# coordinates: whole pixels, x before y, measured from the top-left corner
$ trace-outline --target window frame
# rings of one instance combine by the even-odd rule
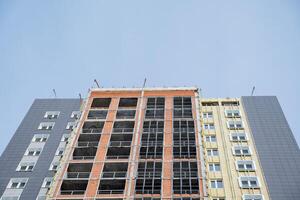
[[[258,177],[256,176],[241,176],[237,179],[239,179],[239,184],[240,188],[245,189],[259,189],[260,187],[260,182]],[[253,179],[257,179],[255,180],[256,182],[256,186],[252,186],[251,181],[253,181]],[[245,187],[242,182],[244,181],[247,181],[248,187]],[[243,180],[244,179],[246,180]]]
[[[44,115],[44,119],[57,119],[59,117],[60,113],[60,111],[46,111]]]

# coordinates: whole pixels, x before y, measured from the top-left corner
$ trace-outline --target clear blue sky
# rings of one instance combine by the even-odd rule
[[[300,2],[291,0],[213,1],[188,0],[130,1],[97,0],[81,1],[67,0],[27,1],[3,0],[0,3],[0,89],[1,95],[0,138],[0,154],[5,147],[35,98],[44,98],[53,97],[52,88],[56,89],[58,97],[78,97],[78,92],[86,96],[88,88],[93,85],[93,79],[97,78],[103,87],[141,86],[144,78],[148,78],[148,86],[201,86],[204,97],[237,97],[250,94],[253,84],[257,88],[256,95],[277,95],[299,145],[300,139],[299,113],[300,91],[299,77],[300,73]]]

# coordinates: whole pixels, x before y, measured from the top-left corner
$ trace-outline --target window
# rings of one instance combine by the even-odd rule
[[[206,142],[216,142],[216,135],[211,135],[204,137],[206,138]]]
[[[38,128],[40,130],[52,130],[55,124],[54,122],[44,122],[40,123],[40,124]]]
[[[225,200],[225,198],[223,197],[216,197],[212,198],[212,200]]]
[[[242,141],[247,141],[247,137],[245,133],[231,133],[230,136],[231,141],[235,142],[239,141],[244,142]]]
[[[28,171],[32,171],[34,167],[35,163],[33,162],[23,162],[21,163],[20,163],[16,170],[17,171],[24,171],[24,172]]]
[[[70,117],[73,119],[79,119],[79,118],[81,114],[81,112],[79,111],[74,111],[72,112]]]
[[[135,106],[137,106],[138,98],[120,98],[119,104],[119,108],[137,107]]]
[[[240,156],[245,155],[243,156],[247,156],[251,155],[251,152],[248,146],[237,146],[233,147],[233,155]]]
[[[25,153],[26,156],[39,156],[42,150],[41,148],[29,148]]]
[[[67,130],[73,130],[76,126],[76,122],[68,122],[67,126],[66,127]]]
[[[239,104],[239,102],[237,101],[227,101],[225,102],[221,102],[221,105],[224,106],[238,106]]]
[[[59,111],[47,111],[44,116],[45,119],[57,119],[60,113]]]
[[[211,185],[210,183],[211,187],[211,188],[218,189],[219,188],[223,188],[223,181],[221,180],[212,180],[210,181]]]
[[[61,142],[67,142],[70,136],[70,134],[63,134],[62,139],[61,137]]]
[[[48,138],[49,135],[47,134],[35,134],[32,140],[32,142],[38,142],[38,143],[42,142],[46,142]]]
[[[55,162],[51,163],[49,170],[52,170],[56,171],[58,169],[59,163],[58,162]]]
[[[214,130],[215,128],[214,124],[212,123],[205,123],[204,125],[204,129],[207,130]]]
[[[236,169],[239,171],[253,171],[255,170],[255,166],[253,161],[249,160],[239,160],[237,161],[236,162]]]
[[[153,118],[159,119],[163,119],[164,117],[164,113],[165,99],[163,97],[160,97],[156,98],[148,98],[147,101],[147,105],[145,117],[147,119],[155,119]]]
[[[7,188],[14,189],[21,189],[25,188],[25,186],[28,180],[28,178],[12,178],[9,183]]]
[[[45,188],[50,188],[53,178],[51,177],[46,177],[43,182],[42,187]]]
[[[242,176],[244,177],[239,177],[239,181],[240,187],[244,189],[255,188],[259,188],[259,184],[258,179],[257,177],[249,176]]]
[[[64,148],[58,148],[55,155],[58,156],[62,156],[64,152]]]
[[[211,112],[203,112],[202,116],[203,116],[204,119],[211,119],[213,117],[213,113]]]
[[[260,194],[244,194],[243,196],[243,200],[263,200],[263,196]]]
[[[240,111],[238,110],[225,110],[225,116],[229,118],[231,118],[238,117],[236,118],[240,117]]]
[[[192,118],[192,106],[191,97],[174,97],[173,101],[174,111],[174,118]]]
[[[230,129],[243,129],[243,125],[242,121],[228,121],[227,123],[227,127]]]
[[[92,103],[91,108],[96,109],[94,108],[98,109],[99,108],[104,109],[108,109],[111,102],[111,98],[94,98]]]
[[[219,149],[207,149],[207,155],[210,156],[218,156],[219,155],[218,150]]]
[[[209,163],[209,171],[214,172],[220,171],[220,163]]]

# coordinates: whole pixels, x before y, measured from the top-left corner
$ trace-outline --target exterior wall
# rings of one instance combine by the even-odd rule
[[[250,97],[242,97],[242,102],[248,122],[249,126],[251,130],[256,148],[262,168],[264,172],[270,195],[272,200],[291,199],[300,199],[300,151],[294,137],[276,97],[272,96],[252,96]]]
[[[32,105],[0,158],[0,164],[1,168],[0,173],[0,197],[2,196],[11,178],[28,178],[27,183],[21,194],[20,200],[31,200],[36,199],[40,190],[45,177],[52,177],[55,171],[49,171],[50,165],[55,155],[58,146],[61,140],[63,134],[69,133],[70,131],[66,129],[67,123],[75,120],[70,118],[72,111],[78,111],[80,107],[80,103],[78,99],[36,99]],[[37,162],[31,172],[22,172],[16,171],[16,169],[22,159],[24,160],[28,159],[24,154],[29,145],[36,145],[30,142],[35,134],[50,134],[47,140],[43,145],[43,149],[37,159]],[[38,130],[39,124],[42,122],[55,122],[54,128],[51,130]],[[57,119],[45,119],[44,116],[46,111],[61,111]],[[9,194],[9,191],[5,192]]]
[[[176,90],[154,90],[148,89],[142,90],[92,90],[86,102],[80,121],[68,147],[69,149],[64,156],[61,164],[62,168],[58,172],[56,176],[50,192],[49,199],[100,199],[138,199],[146,197],[169,199],[185,197],[196,199],[202,199],[203,195],[202,171],[201,166],[200,157],[203,159],[200,153],[198,142],[196,142],[197,150],[197,158],[193,159],[198,164],[199,194],[173,194],[173,187],[173,148],[172,134],[173,126],[173,98],[178,96],[191,97],[192,103],[192,117],[191,119],[194,123],[196,140],[199,135],[196,134],[198,130],[196,118],[197,111],[196,106],[197,102],[195,98],[196,89],[180,89]],[[157,161],[162,163],[161,192],[158,194],[137,194],[135,189],[137,176],[138,162],[146,160],[140,158],[141,137],[143,130],[143,123],[146,119],[145,116],[147,101],[149,97],[165,97],[164,118],[162,119],[164,122],[163,158],[159,159],[148,159],[148,161]],[[114,123],[116,122],[116,115],[120,98],[125,98],[134,97],[139,99],[136,108],[136,114],[134,119],[135,123],[129,159],[108,160],[106,157]],[[77,144],[79,137],[82,133],[83,126],[85,122],[91,121],[88,117],[88,113],[91,109],[91,105],[94,98],[111,98],[111,102],[108,111],[107,118],[102,120],[95,120],[99,122],[104,122],[104,125],[99,142],[95,158],[90,160],[74,160],[72,156]],[[128,167],[125,188],[123,194],[98,194],[99,183],[101,183],[104,164],[112,162],[118,162],[128,163]],[[93,165],[86,190],[83,194],[72,194],[65,195],[61,194],[61,188],[66,177],[68,168],[73,163],[92,163]]]
[[[260,168],[258,159],[250,132],[242,106],[238,105],[222,105],[222,102],[239,102],[238,97],[233,99],[201,99],[200,111],[201,115],[202,135],[204,145],[205,159],[206,163],[207,181],[208,193],[209,199],[219,198],[222,199],[233,199],[242,200],[244,194],[262,194],[265,200],[269,199],[261,168]],[[260,188],[258,189],[241,189],[238,178],[242,176],[254,176],[258,177]],[[236,160],[252,160],[256,167],[255,171],[251,171],[241,172],[236,169]],[[250,147],[251,156],[237,156],[233,155],[233,147],[242,145]],[[231,142],[230,133],[246,132],[247,137],[247,141],[239,142]],[[232,130],[228,129],[227,121],[243,121],[243,128]],[[225,110],[239,110],[240,114],[240,117],[229,118],[225,116]],[[223,188],[212,188],[210,182],[214,180],[223,180]],[[213,163],[220,163],[220,171],[213,172],[209,170],[209,164]],[[217,156],[209,156],[207,151],[211,149],[217,149],[220,154]],[[207,136],[216,136],[216,141],[212,142],[206,140]],[[205,124],[213,124],[214,128],[210,130],[205,128]],[[213,113],[211,118],[204,117],[205,113],[209,113]],[[212,106],[206,105],[206,103],[216,103]]]

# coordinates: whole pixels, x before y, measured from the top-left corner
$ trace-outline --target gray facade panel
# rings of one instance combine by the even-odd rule
[[[62,136],[63,134],[70,133],[70,130],[66,130],[67,123],[75,120],[70,118],[72,111],[78,111],[80,108],[80,103],[79,99],[36,99],[34,102],[10,141],[0,158],[0,197],[1,197],[10,179],[20,177],[28,177],[29,179],[23,192],[20,199],[29,200],[36,199],[44,178],[53,176],[53,172],[48,170],[54,157]],[[32,139],[35,134],[50,134],[49,138],[48,138],[35,166],[32,172],[18,172],[16,169]],[[55,122],[55,127],[51,130],[38,130],[39,122]],[[56,119],[44,119],[45,111],[60,111],[59,117]]]
[[[284,114],[276,97],[272,96],[253,96],[249,97],[242,97],[242,102],[253,137],[256,148],[268,187],[270,195],[272,200],[293,199],[300,199],[300,151],[295,139],[284,115]]]

